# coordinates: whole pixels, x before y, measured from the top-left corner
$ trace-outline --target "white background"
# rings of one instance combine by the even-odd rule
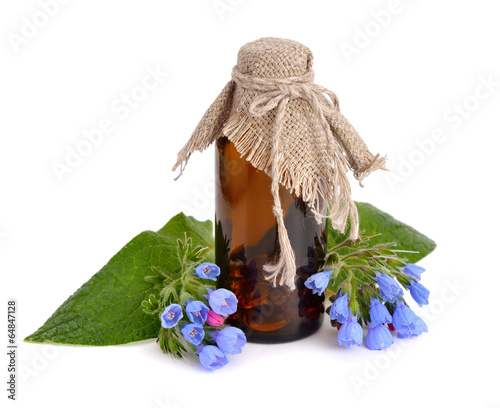
[[[368,201],[434,238],[439,248],[421,263],[427,269],[422,282],[431,289],[431,305],[417,311],[428,322],[429,334],[394,345],[388,352],[371,352],[364,347],[346,348],[337,346],[336,331],[327,325],[309,339],[282,345],[247,344],[242,355],[231,357],[228,367],[208,374],[195,361],[172,361],[151,341],[117,347],[97,348],[20,344],[18,365],[25,373],[19,380],[17,406],[86,407],[194,407],[306,406],[317,404],[383,407],[390,405],[412,406],[500,407],[498,392],[498,240],[498,179],[500,84],[498,1],[419,0],[381,1],[306,1],[222,0],[68,1],[48,17],[37,0],[20,0],[0,5],[0,104],[0,257],[2,308],[10,297],[18,300],[18,340],[34,332],[70,294],[102,267],[126,242],[145,229],[157,230],[181,209],[200,219],[213,219],[213,150],[194,155],[183,178],[174,183],[171,168],[179,151],[212,101],[229,79],[240,45],[266,35],[294,39],[312,48],[317,82],[337,93],[343,111],[374,152],[387,154],[394,179],[382,171],[367,178],[364,189],[354,187],[355,200]],[[114,127],[92,151],[59,179],[53,165],[66,162],[67,148],[75,148],[102,120],[110,120]],[[154,89],[143,93],[138,89],[150,68],[169,73]],[[133,93],[143,99],[134,110],[117,112],[122,95]],[[432,147],[428,140],[438,127],[445,135]],[[4,390],[8,373],[4,359],[1,378]],[[1,343],[6,345],[6,323],[2,324]],[[494,81],[489,92],[480,81]],[[26,28],[34,19],[38,27]],[[425,155],[417,145],[427,145]]]

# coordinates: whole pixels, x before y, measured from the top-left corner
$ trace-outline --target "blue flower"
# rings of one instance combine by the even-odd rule
[[[412,283],[409,289],[412,297],[419,305],[421,308],[425,303],[425,305],[429,304],[429,300],[428,300],[430,292],[427,288],[420,283],[418,282],[412,282]]]
[[[221,288],[210,292],[208,296],[208,300],[211,308],[217,313],[222,316],[226,316],[235,313],[237,309],[237,303],[238,301],[235,295],[230,291],[226,289]]]
[[[404,269],[403,268],[403,273],[404,273],[411,278],[417,281],[421,280],[421,275],[425,270],[424,268],[415,264],[408,263]]]
[[[186,303],[186,313],[190,321],[195,324],[202,326],[206,322],[207,318],[207,314],[210,309],[202,302],[197,300],[193,301],[188,300]]]
[[[362,344],[363,332],[361,325],[358,322],[356,316],[353,316],[352,312],[349,312],[349,317],[346,323],[343,324],[338,333],[338,341],[340,345],[344,344],[350,347],[353,342],[360,346]]]
[[[397,332],[405,332],[409,330],[411,326],[415,324],[416,318],[416,314],[399,299],[396,304],[396,307],[393,314],[393,323],[392,321],[394,327]]]
[[[201,347],[197,348],[197,352],[199,356],[200,362],[206,369],[212,370],[221,368],[228,363],[227,357],[218,347],[211,345]]]
[[[321,295],[325,290],[333,273],[333,270],[328,270],[326,271],[317,273],[311,276],[306,280],[305,285],[307,288],[312,289],[312,293],[315,294]]]
[[[373,350],[380,350],[385,349],[389,347],[393,344],[393,340],[392,335],[387,327],[381,324],[373,325],[369,323],[369,329],[366,338],[366,345],[368,349]]]
[[[246,337],[244,333],[241,329],[234,327],[227,327],[221,330],[211,333],[213,339],[217,344],[221,351],[227,354],[240,354],[242,351],[242,347],[247,343]]]
[[[330,320],[338,320],[336,321],[342,324],[346,322],[348,318],[349,314],[348,303],[348,296],[346,292],[343,296],[338,296],[332,305],[330,311]],[[339,295],[342,294],[339,291]]]
[[[199,345],[203,339],[205,335],[203,328],[194,324],[186,324],[181,327],[181,332],[185,339],[190,343],[194,345]]]
[[[390,276],[385,274],[381,274],[377,272],[377,277],[376,279],[381,291],[381,296],[384,301],[391,303],[395,302],[398,297],[403,296],[403,291],[399,284]]]
[[[201,264],[195,268],[195,273],[198,277],[215,281],[220,274],[220,269],[216,264],[210,263],[203,263]]]
[[[164,311],[160,316],[161,321],[161,325],[165,328],[169,329],[175,326],[182,317],[183,317],[182,308],[179,304],[171,304],[166,307]]]
[[[393,316],[393,325],[398,334],[398,338],[404,339],[409,338],[420,335],[424,332],[427,332],[427,327],[424,321],[419,317],[408,307],[401,301],[398,300]]]
[[[413,324],[407,329],[401,332],[397,333],[398,338],[403,339],[414,337],[418,336],[424,332],[428,332],[428,329],[426,324],[419,316],[415,316],[415,320]]]
[[[370,320],[373,325],[377,325],[387,323],[392,323],[392,318],[388,310],[385,305],[380,302],[378,298],[372,298],[370,306]]]
[[[423,319],[418,316],[416,316],[416,320],[414,330],[414,335],[417,336],[425,332],[428,332],[428,328],[426,324]]]

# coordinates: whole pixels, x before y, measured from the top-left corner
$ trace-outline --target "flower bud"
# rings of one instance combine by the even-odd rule
[[[388,265],[400,268],[405,268],[406,266],[406,264],[402,262],[397,259],[393,258],[386,258],[386,261]]]
[[[208,310],[207,316],[206,323],[214,327],[216,327],[220,326],[224,323],[224,319],[223,317],[212,310]]]
[[[353,300],[352,298],[349,304],[350,309],[355,317],[356,316],[357,316],[359,312],[359,305],[358,301],[354,298]]]
[[[410,281],[407,276],[403,275],[399,275],[397,278],[398,282],[404,286],[407,287],[411,286],[412,283],[414,283],[414,281]]]

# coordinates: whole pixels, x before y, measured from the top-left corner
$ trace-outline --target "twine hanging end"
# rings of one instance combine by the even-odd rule
[[[272,190],[275,202],[275,205],[273,209],[277,222],[278,239],[280,248],[279,257],[275,264],[269,263],[263,267],[265,273],[267,273],[266,280],[271,280],[274,287],[286,285],[291,290],[295,289],[296,269],[296,263],[295,254],[290,242],[284,220],[284,213],[281,207],[281,204],[279,196],[279,185],[276,179],[272,182]]]
[[[267,280],[272,281],[273,287],[282,286],[287,286],[290,290],[294,290],[296,287],[295,283],[296,275],[296,266],[294,256],[292,260],[287,257],[281,256],[275,264],[270,263],[266,264],[263,268],[265,273],[268,275],[264,277]]]

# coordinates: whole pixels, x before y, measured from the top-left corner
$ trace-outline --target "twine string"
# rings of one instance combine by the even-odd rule
[[[261,92],[251,103],[249,109],[249,113],[256,117],[260,117],[277,107],[280,102],[285,98],[302,98],[309,101],[314,112],[325,118],[323,121],[326,127],[330,127],[326,117],[331,117],[335,115],[339,112],[339,104],[338,99],[335,93],[321,86],[314,83],[314,71],[310,70],[301,76],[281,78],[262,78],[244,74],[239,71],[236,65],[232,72],[232,78],[240,87],[251,90]],[[287,102],[282,108],[286,110]]]

